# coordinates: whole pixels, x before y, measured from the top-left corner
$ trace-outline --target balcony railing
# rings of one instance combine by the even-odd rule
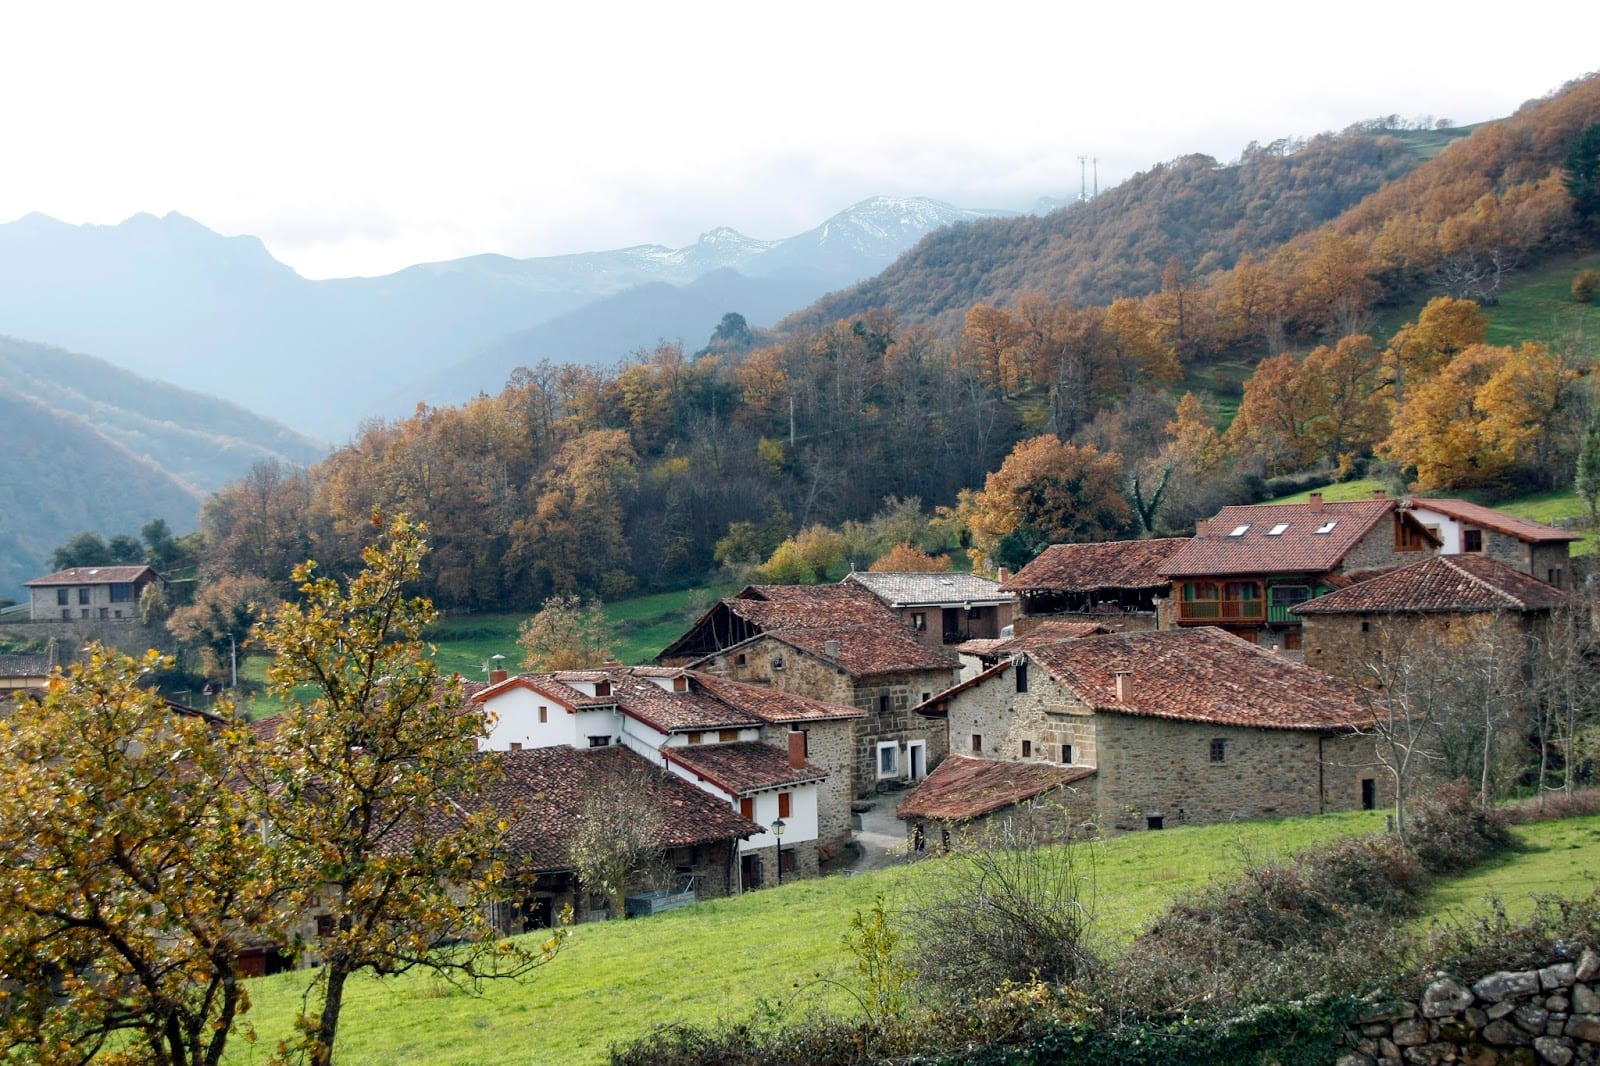
[[[1179,601],[1179,621],[1198,621],[1263,620],[1264,602],[1261,598],[1238,600],[1207,600]]]

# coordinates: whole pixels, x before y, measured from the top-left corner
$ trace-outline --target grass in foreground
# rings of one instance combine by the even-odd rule
[[[913,899],[935,859],[851,877],[810,880],[641,920],[579,925],[561,956],[522,983],[488,983],[480,995],[464,994],[423,976],[355,981],[347,998],[339,1054],[345,1061],[456,1064],[588,1063],[604,1061],[609,1046],[674,1022],[704,1023],[749,1017],[763,1003],[846,1007],[844,993],[816,981],[819,976],[844,977],[854,964],[841,943],[850,918],[881,893],[892,911]],[[1290,853],[1330,837],[1379,828],[1382,814],[1356,813],[1313,818],[1186,828],[1121,836],[1090,847],[1098,871],[1097,930],[1110,941],[1126,941],[1176,895],[1253,860]],[[286,974],[252,983],[253,1019],[264,1047],[235,1044],[230,1062],[264,1061],[267,1047],[285,1037],[308,975]]]

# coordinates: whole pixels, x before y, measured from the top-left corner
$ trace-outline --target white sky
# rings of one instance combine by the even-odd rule
[[[1310,135],[1383,114],[1446,116],[1461,124],[1502,116],[1598,66],[1599,15],[1579,0],[1530,0],[1519,5],[1353,0],[1335,6],[1275,3],[843,2],[485,2],[89,2],[11,3],[0,17],[0,222],[38,211],[72,223],[114,223],[136,212],[182,212],[223,233],[259,235],[276,256],[309,277],[384,273],[412,263],[491,251],[526,257],[655,243],[681,247],[717,224],[766,240],[794,235],[871,194],[927,195],[966,207],[1030,208],[1038,197],[1076,195],[1080,154],[1098,158],[1101,187],[1188,151],[1233,160],[1248,141]]]

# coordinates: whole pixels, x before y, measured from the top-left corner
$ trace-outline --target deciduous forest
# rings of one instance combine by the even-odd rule
[[[444,608],[527,609],[554,594],[615,596],[686,585],[730,562],[759,562],[794,535],[904,508],[941,513],[946,545],[975,549],[980,561],[1018,563],[1052,539],[1180,532],[1222,503],[1258,496],[1272,476],[1374,469],[1419,490],[1569,483],[1590,408],[1586,384],[1595,342],[1557,326],[1510,348],[1487,344],[1483,312],[1517,275],[1552,257],[1595,248],[1600,77],[1589,77],[1471,133],[1359,127],[1298,142],[1252,145],[1231,165],[1193,156],[1160,166],[1091,201],[1045,217],[963,224],[931,236],[884,274],[765,331],[749,331],[736,313],[700,353],[667,342],[607,370],[550,361],[517,370],[499,394],[365,426],[355,440],[309,470],[265,462],[206,505],[203,576],[255,576],[286,587],[295,563],[313,556],[334,572],[356,568],[374,510],[405,512],[428,527],[434,552],[424,591]],[[1255,366],[1240,394],[1205,389],[1218,364]],[[1017,496],[1007,488],[1023,467],[1062,490]]]

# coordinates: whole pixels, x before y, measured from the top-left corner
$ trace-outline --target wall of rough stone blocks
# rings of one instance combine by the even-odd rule
[[[1380,1063],[1544,1063],[1553,1066],[1600,1061],[1600,954],[1584,947],[1535,970],[1495,972],[1469,984],[1444,975],[1432,981],[1417,1000],[1378,1004],[1344,1034],[1348,1050],[1337,1061],[1338,1066],[1375,1066]]]

